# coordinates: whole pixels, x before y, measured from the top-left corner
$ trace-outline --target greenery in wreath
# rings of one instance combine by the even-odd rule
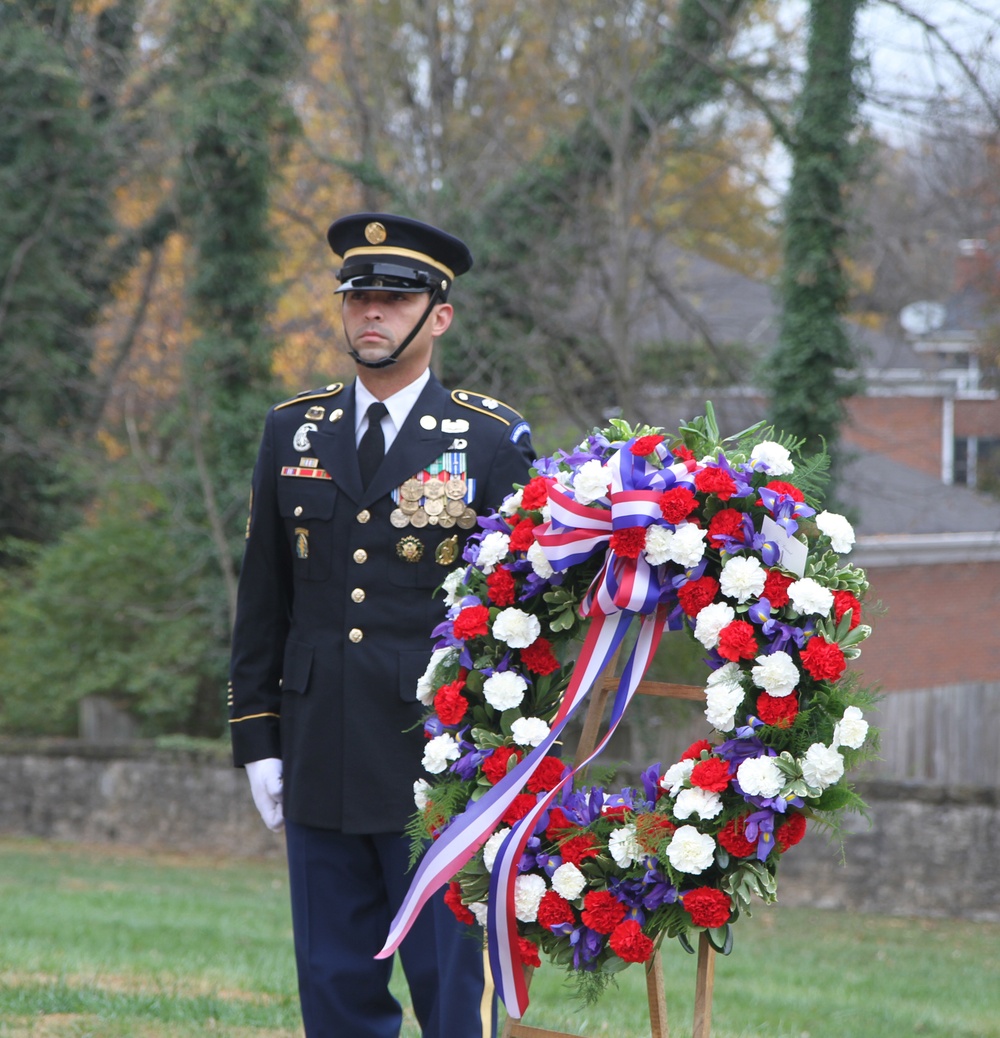
[[[866,575],[839,558],[853,547],[854,532],[844,517],[818,508],[827,458],[796,459],[797,441],[768,439],[759,426],[721,442],[709,404],[708,414],[671,435],[617,421],[571,450],[538,462],[529,484],[516,490],[466,547],[465,563],[445,580],[448,613],[418,692],[426,706],[424,767],[428,777],[415,783],[414,845],[440,838],[496,787],[535,760],[523,784],[516,779],[499,816],[451,881],[445,897],[460,920],[495,925],[510,915],[512,954],[523,964],[540,965],[540,952],[575,975],[585,996],[594,997],[617,970],[648,959],[664,937],[677,937],[691,951],[690,936],[704,929],[720,951],[731,948],[731,927],[755,897],[775,901],[778,864],[814,821],[837,829],[842,811],[865,809],[846,781],[847,771],[874,751],[875,736],[861,712],[874,698],[845,670],[871,629],[861,622]],[[588,692],[572,685],[583,633],[617,611],[617,622],[656,618],[660,627],[688,630],[706,651],[705,715],[713,731],[668,765],[650,764],[634,789],[573,788],[569,765],[548,748],[564,697]],[[509,858],[509,898],[495,872],[501,848]],[[656,647],[653,633],[630,681],[635,686]],[[517,847],[510,847],[511,830],[528,825]],[[593,670],[606,658],[586,650]]]

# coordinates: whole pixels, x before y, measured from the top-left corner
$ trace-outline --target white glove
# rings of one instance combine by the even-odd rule
[[[266,826],[274,832],[280,832],[284,827],[284,821],[282,805],[283,790],[282,769],[282,760],[278,758],[267,758],[245,764],[245,769],[250,783],[253,800]]]

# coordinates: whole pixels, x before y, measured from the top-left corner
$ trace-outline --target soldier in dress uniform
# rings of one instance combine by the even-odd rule
[[[272,830],[285,828],[301,1003],[307,1038],[396,1038],[401,1010],[387,988],[392,960],[375,960],[409,884],[407,823],[414,810],[413,783],[420,775],[424,740],[416,685],[430,658],[432,629],[445,618],[442,596],[432,594],[459,558],[478,517],[499,505],[515,483],[525,483],[534,457],[528,425],[514,409],[479,392],[445,389],[429,370],[433,343],[451,324],[450,284],[473,263],[465,243],[433,226],[391,214],[361,213],[334,221],[327,238],[342,262],[339,274],[344,336],[358,373],[353,383],[328,385],[279,404],[268,412],[254,475],[232,650],[229,718],[236,765],[247,769],[255,804]],[[477,1038],[494,1030],[492,989],[484,979],[482,953],[438,897],[420,917],[399,951],[424,1038]]]

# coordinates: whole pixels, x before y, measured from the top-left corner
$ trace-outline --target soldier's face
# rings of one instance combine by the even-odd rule
[[[372,363],[391,355],[419,321],[427,305],[428,297],[426,293],[405,293],[361,289],[344,293],[342,318],[345,335],[349,345],[363,360]],[[408,347],[399,358],[399,362],[428,364],[434,338],[447,328],[451,319],[451,308],[449,304],[438,304]]]

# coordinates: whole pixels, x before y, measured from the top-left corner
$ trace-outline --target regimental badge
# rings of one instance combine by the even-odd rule
[[[309,438],[309,433],[317,430],[317,426],[311,422],[307,422],[300,426],[295,433],[293,440],[293,447],[300,453],[308,451],[312,448]]]
[[[408,535],[400,540],[396,546],[396,552],[399,557],[405,561],[411,563],[418,563],[423,556],[424,546],[420,539],[412,535]]]
[[[308,529],[299,527],[295,529],[295,545],[296,557],[303,560],[309,558]]]
[[[453,535],[440,543],[435,550],[435,559],[436,563],[442,566],[452,566],[458,557],[458,535]]]
[[[307,411],[305,417],[312,421],[321,421],[325,414],[325,407],[318,405],[313,405]]]

